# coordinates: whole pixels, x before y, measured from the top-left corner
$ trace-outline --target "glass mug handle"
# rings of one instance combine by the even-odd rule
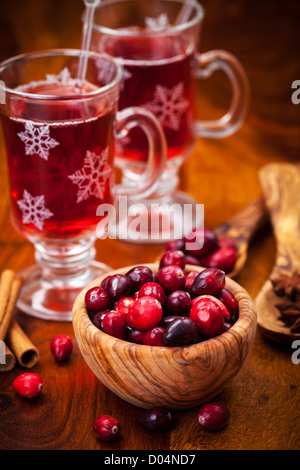
[[[196,137],[221,138],[226,137],[235,133],[243,123],[248,108],[249,98],[249,85],[247,76],[244,69],[238,60],[229,52],[222,50],[213,50],[208,52],[196,55],[198,66],[196,70],[196,78],[205,79],[211,76],[217,70],[222,70],[227,75],[232,87],[232,99],[230,107],[227,113],[219,119],[208,121],[196,121],[195,126]]]
[[[138,175],[137,179],[133,181],[120,184],[114,187],[115,196],[120,196],[124,195],[128,197],[129,201],[149,197],[155,190],[155,186],[165,167],[167,151],[167,145],[163,129],[159,121],[152,113],[141,107],[130,107],[117,112],[116,121],[116,137],[122,137],[133,128],[137,126],[143,130],[147,138],[149,148],[147,165],[142,175]]]

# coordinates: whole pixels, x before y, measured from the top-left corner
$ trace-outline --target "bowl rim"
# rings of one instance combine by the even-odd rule
[[[257,327],[257,312],[255,303],[248,292],[237,282],[226,276],[226,288],[233,292],[238,301],[239,307],[239,316],[236,322],[232,325],[230,329],[215,337],[207,339],[198,343],[182,346],[154,346],[135,343],[114,337],[96,327],[92,322],[85,306],[84,298],[85,294],[90,288],[100,284],[105,277],[115,274],[125,274],[131,269],[138,266],[147,266],[155,272],[158,268],[158,263],[139,263],[110,271],[95,279],[84,288],[77,297],[74,303],[73,309],[72,322],[76,337],[78,333],[75,320],[82,315],[95,341],[100,342],[104,339],[108,348],[114,345],[126,349],[128,348],[138,350],[142,348],[143,354],[148,354],[160,356],[165,355],[168,350],[172,356],[177,354],[187,356],[192,359],[198,357],[200,353],[211,349],[216,350],[220,348],[224,348],[224,342],[229,341],[235,337],[236,339],[245,338],[252,329]],[[198,271],[200,272],[207,268],[190,265],[186,265],[185,271]],[[222,336],[222,341],[219,340]]]

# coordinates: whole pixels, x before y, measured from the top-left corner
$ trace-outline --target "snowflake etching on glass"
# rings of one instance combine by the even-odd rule
[[[156,18],[146,17],[145,20],[145,24],[147,28],[156,31],[160,31],[165,29],[169,26],[170,26],[169,20],[167,14],[163,13]]]
[[[23,195],[23,199],[16,201],[22,213],[22,222],[25,224],[33,224],[38,230],[42,231],[44,226],[44,221],[50,218],[54,215],[50,210],[45,207],[45,200],[44,195],[33,196],[26,190],[24,190]]]
[[[68,177],[72,182],[78,186],[77,199],[77,203],[87,200],[91,195],[99,199],[103,198],[107,181],[111,174],[112,170],[110,165],[108,162],[109,150],[107,146],[100,156],[93,152],[87,151],[84,161],[84,165],[82,169],[77,171]]]
[[[54,74],[46,74],[46,81],[47,83],[64,84],[68,83],[71,79],[71,76],[68,68],[66,66],[60,73],[56,75]]]
[[[37,155],[43,159],[48,160],[49,153],[50,149],[52,149],[60,144],[54,139],[50,137],[50,131],[49,126],[43,125],[38,125],[36,126],[31,123],[26,123],[25,128],[25,132],[18,133],[19,138],[25,143],[25,151],[26,155]]]
[[[155,114],[163,127],[168,128],[175,131],[179,130],[182,116],[188,108],[189,103],[183,95],[184,87],[182,81],[170,89],[160,85],[157,85],[154,93],[154,99],[143,106],[147,109]]]

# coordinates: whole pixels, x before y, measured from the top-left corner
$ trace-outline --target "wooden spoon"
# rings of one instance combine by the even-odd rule
[[[300,168],[295,165],[287,163],[275,163],[264,166],[259,173],[262,188],[266,207],[269,213],[276,241],[277,251],[275,264],[270,275],[270,278],[276,277],[283,274],[290,275],[295,272],[300,272]],[[288,299],[285,297],[280,297],[275,294],[271,281],[268,279],[263,286],[256,299],[256,303],[258,312],[258,323],[263,333],[269,338],[281,343],[290,343],[296,339],[300,339],[300,333],[292,333],[287,325],[280,318],[280,311],[274,306]]]

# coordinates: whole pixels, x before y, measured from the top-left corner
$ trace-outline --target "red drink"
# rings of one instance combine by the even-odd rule
[[[193,76],[191,72],[193,65],[194,47],[181,36],[164,36],[150,37],[142,36],[136,37],[127,36],[113,37],[102,37],[98,45],[98,51],[104,52],[117,59],[123,67],[123,79],[119,102],[119,110],[131,106],[141,106],[154,113],[162,125],[165,133],[168,145],[168,158],[188,154],[194,142],[194,134],[193,130],[195,93]],[[139,129],[134,129],[123,139],[119,143],[116,150],[118,156],[142,161],[146,161],[148,157],[148,144],[144,133]]]
[[[12,97],[10,104],[10,117],[1,115],[6,143],[12,202],[12,219],[19,231],[30,238],[39,237],[56,239],[75,238],[90,233],[99,221],[96,212],[98,205],[104,202],[111,203],[111,188],[113,144],[113,125],[115,109],[103,110],[103,102],[101,107],[76,98],[61,102],[47,101],[34,103]],[[74,84],[52,84],[45,81],[20,87],[22,91],[38,94],[57,95],[71,95],[79,92]],[[91,91],[91,86],[85,85],[81,92]]]

